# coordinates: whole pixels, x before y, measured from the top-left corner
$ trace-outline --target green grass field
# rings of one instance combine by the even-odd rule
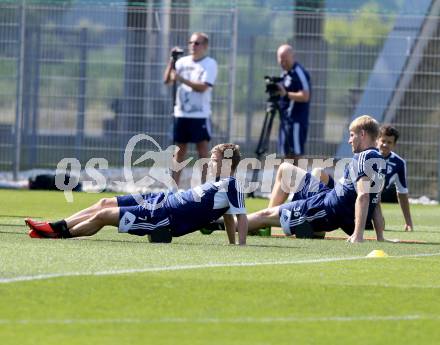
[[[77,193],[73,204],[66,203],[62,193],[54,192],[2,191],[0,213],[0,344],[180,344],[440,344],[440,206],[411,206],[416,232],[405,234],[400,209],[395,205],[383,205],[387,226],[386,238],[426,241],[420,244],[367,242],[353,246],[341,240],[300,240],[285,238],[249,237],[247,247],[229,246],[224,233],[218,232],[208,236],[197,233],[173,240],[173,244],[149,244],[146,238],[119,234],[112,228],[106,228],[92,238],[65,240],[38,240],[29,238],[22,219],[26,216],[51,220],[65,216],[91,204],[104,195]],[[264,207],[267,200],[247,200],[248,212]],[[365,258],[373,249],[382,249],[391,256],[387,258]],[[368,231],[366,235],[371,238],[375,233]],[[342,236],[342,231],[331,234]]]

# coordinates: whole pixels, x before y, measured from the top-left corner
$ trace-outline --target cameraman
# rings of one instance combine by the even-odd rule
[[[175,102],[174,111],[175,122],[174,127],[174,142],[177,146],[175,154],[175,158],[178,163],[182,162],[185,158],[188,143],[195,143],[198,153],[199,158],[209,158],[209,142],[211,138],[211,125],[210,121],[211,111],[211,98],[212,88],[216,80],[217,74],[217,64],[215,60],[207,55],[208,45],[208,36],[204,33],[196,32],[192,34],[188,43],[190,55],[178,59],[178,48],[173,48],[171,57],[164,74],[164,83],[169,84],[178,83]],[[173,177],[177,185],[179,184],[180,175],[180,171],[173,171]],[[202,176],[202,182],[206,181],[206,168],[203,169]]]
[[[307,135],[308,128],[309,104],[311,91],[310,78],[309,74],[299,63],[295,62],[293,49],[290,45],[284,44],[277,49],[277,60],[283,71],[281,75],[282,80],[278,85],[280,98],[278,103],[280,114],[279,142],[278,149],[279,153],[286,158],[293,159],[297,159],[304,154],[304,147]]]

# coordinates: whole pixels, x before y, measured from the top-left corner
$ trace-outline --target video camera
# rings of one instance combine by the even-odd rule
[[[264,76],[264,79],[266,83],[266,87],[265,92],[269,94],[271,96],[275,96],[279,90],[278,86],[278,82],[279,83],[283,81],[283,78],[274,76]]]
[[[176,62],[179,58],[183,56],[184,52],[180,47],[176,47],[171,50],[171,57],[174,62]]]

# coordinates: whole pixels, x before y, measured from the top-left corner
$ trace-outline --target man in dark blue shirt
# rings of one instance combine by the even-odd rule
[[[280,115],[279,142],[278,148],[279,154],[287,158],[296,159],[304,154],[304,146],[307,138],[309,111],[309,105],[311,94],[310,76],[303,66],[296,62],[293,49],[290,45],[284,44],[277,49],[277,60],[283,71],[281,75],[282,80],[278,85],[280,98],[278,103]]]
[[[211,150],[210,171],[215,180],[182,192],[172,193],[153,193],[121,196],[102,199],[90,207],[62,220],[52,223],[35,221],[31,219],[24,220],[30,229],[29,235],[34,238],[64,238],[94,235],[106,225],[118,227],[119,232],[142,236],[147,235],[153,236],[159,231],[170,234],[168,238],[182,236],[200,229],[223,216],[230,245],[235,243],[236,230],[238,234],[238,243],[242,245],[246,244],[247,228],[247,219],[243,192],[238,182],[233,175],[240,160],[240,154],[238,145],[230,144],[219,144]],[[235,224],[234,215],[236,216],[236,226]]]
[[[349,143],[351,144],[354,155],[345,168],[343,179],[333,190],[321,183],[307,172],[291,164],[284,177],[275,185],[274,190],[283,190],[284,196],[294,193],[292,201],[285,204],[272,205],[284,201],[279,200],[270,204],[268,208],[249,215],[249,231],[254,232],[259,229],[269,226],[281,226],[286,235],[297,235],[305,229],[311,233],[330,231],[341,228],[350,236],[348,241],[354,243],[363,241],[363,234],[366,222],[372,218],[378,241],[383,241],[384,222],[379,201],[384,182],[385,161],[375,147],[375,143],[379,130],[379,125],[372,117],[364,115],[351,122]],[[291,185],[292,177],[294,177],[295,183]]]

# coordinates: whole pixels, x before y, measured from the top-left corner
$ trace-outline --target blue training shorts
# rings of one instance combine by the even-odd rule
[[[119,226],[118,231],[122,233],[127,233],[142,236],[147,235],[156,229],[161,228],[168,228],[170,223],[168,212],[163,206],[166,196],[163,192],[157,193],[140,194],[119,196],[117,197],[118,207],[120,208],[119,219]]]
[[[305,199],[300,199],[284,204],[279,207],[279,212],[281,227],[286,235],[290,236],[295,234],[295,228],[306,222],[309,224],[314,232],[327,231],[331,231],[339,227],[335,224],[332,224],[329,220],[324,202],[325,196],[330,191],[323,191]]]
[[[184,118],[178,117],[174,119],[174,143],[198,143],[202,141],[210,141],[211,137],[211,123],[209,118]]]

